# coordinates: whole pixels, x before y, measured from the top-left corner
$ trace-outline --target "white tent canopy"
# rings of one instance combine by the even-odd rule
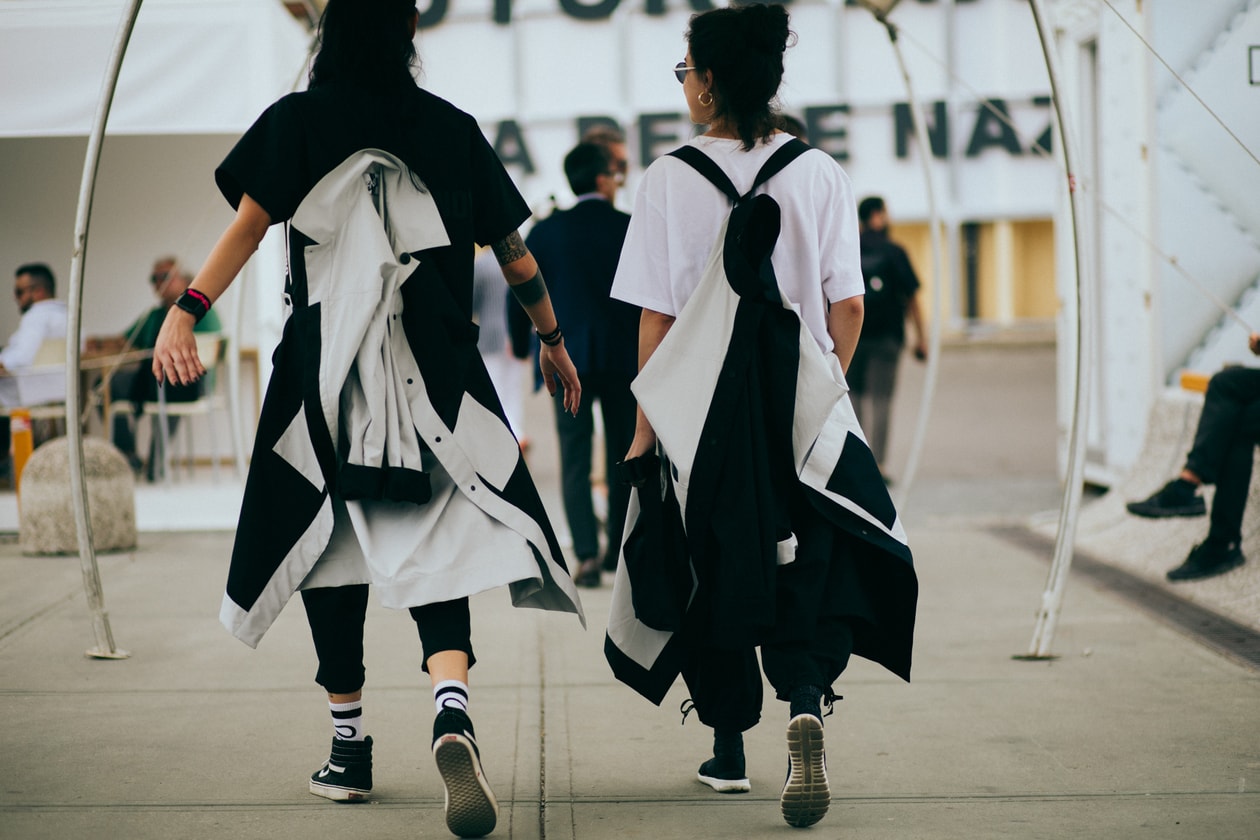
[[[301,71],[309,36],[280,3],[261,0],[146,0],[138,18],[121,74],[107,133],[133,135],[240,134],[268,104],[289,89]],[[99,96],[107,58],[124,4],[110,0],[0,0],[0,76],[7,80],[0,87],[0,137],[86,136]]]
[[[154,258],[173,253],[189,270],[197,269],[232,216],[213,183],[213,170],[239,136],[271,102],[290,90],[305,68],[310,36],[279,2],[271,0],[145,0],[124,61],[103,147],[84,282],[84,335],[117,333],[155,302],[146,280]],[[52,267],[64,297],[70,266],[75,211],[88,131],[99,100],[108,57],[125,4],[119,0],[0,0],[0,145],[0,196],[4,196],[0,246],[7,272],[24,262],[43,261]],[[244,317],[228,323],[242,345],[260,347],[263,361],[269,354],[269,336],[278,335],[283,254],[273,244],[264,248],[254,272],[269,276],[269,284],[240,282],[219,305],[226,315],[237,309],[236,295],[245,295]],[[9,306],[0,310],[0,337],[15,330],[19,313]]]

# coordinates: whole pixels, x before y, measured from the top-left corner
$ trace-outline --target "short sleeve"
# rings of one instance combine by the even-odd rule
[[[663,172],[657,161],[645,173],[636,198],[610,294],[613,298],[639,307],[670,316],[677,316],[671,281],[669,254],[669,226],[662,210],[652,198],[658,180],[663,179]]]
[[[819,212],[820,265],[824,295],[829,304],[864,294],[865,286],[861,270],[860,251],[860,238],[856,202],[848,176],[838,164],[828,158],[826,169],[827,175],[825,180],[831,182],[831,189],[821,194],[827,197]]]
[[[500,160],[474,121],[470,130],[472,191],[474,207],[473,233],[475,241],[482,245],[490,245],[500,241],[519,228],[532,215],[529,207],[511,179]]]
[[[309,188],[306,139],[302,118],[291,95],[271,105],[245,133],[216,170],[215,175],[217,185],[225,198],[234,209],[238,208],[242,195],[247,194],[267,212],[273,223],[285,221],[291,217]]]

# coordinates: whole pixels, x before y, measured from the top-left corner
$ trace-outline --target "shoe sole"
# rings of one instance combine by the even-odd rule
[[[1221,575],[1245,564],[1245,557],[1238,557],[1216,567],[1187,575],[1174,575],[1172,571],[1166,574],[1166,579],[1171,582],[1180,582],[1201,580]]]
[[[749,778],[737,779],[722,779],[697,773],[697,780],[719,793],[747,793],[751,791],[751,786]]]
[[[333,801],[352,802],[364,802],[370,799],[370,790],[348,788],[324,784],[311,780],[309,788],[310,793]]]
[[[480,837],[490,833],[497,824],[498,810],[497,802],[485,778],[474,745],[466,738],[456,733],[441,736],[434,744],[433,750],[437,766],[445,787],[445,813],[448,830],[460,837]]]
[[[1206,515],[1206,507],[1161,508],[1155,510],[1140,508],[1136,509],[1131,506],[1126,506],[1127,512],[1140,517],[1157,519],[1161,518],[1172,518],[1183,517],[1192,518]]]
[[[786,822],[793,827],[808,827],[820,821],[828,811],[830,803],[830,793],[826,770],[822,721],[813,715],[803,714],[792,718],[787,727],[787,740],[789,755],[789,772],[780,800],[782,814]]]

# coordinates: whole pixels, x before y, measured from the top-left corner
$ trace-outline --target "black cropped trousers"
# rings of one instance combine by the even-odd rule
[[[308,589],[301,592],[319,664],[315,681],[331,694],[350,694],[360,690],[365,682],[363,635],[368,599],[368,584]],[[409,611],[416,624],[422,647],[422,670],[427,671],[427,660],[435,653],[452,650],[464,651],[468,656],[470,668],[475,662],[471,642],[471,623],[468,598],[411,607]]]

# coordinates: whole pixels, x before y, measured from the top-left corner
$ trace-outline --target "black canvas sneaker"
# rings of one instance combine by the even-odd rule
[[[471,721],[464,711],[454,708],[447,708],[438,714],[434,722],[433,751],[438,770],[445,786],[445,813],[448,829],[458,837],[481,837],[491,832],[497,824],[498,810],[497,802],[484,775]]]
[[[372,787],[372,740],[370,736],[361,741],[348,741],[333,737],[329,759],[310,777],[310,793],[335,801],[356,802],[367,801]]]

